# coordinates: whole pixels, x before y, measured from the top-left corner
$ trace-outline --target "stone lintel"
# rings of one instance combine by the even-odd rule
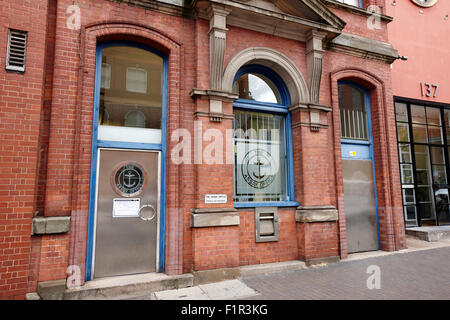
[[[332,206],[304,206],[302,207],[298,207],[295,214],[295,218],[296,222],[308,223],[315,222],[329,222],[338,220],[338,211]]]
[[[56,234],[66,233],[70,231],[70,222],[71,216],[62,216],[60,217],[37,217],[33,218],[32,229],[32,235]]]
[[[231,208],[204,208],[200,209],[191,209],[191,227],[195,228],[202,227],[230,226],[238,226],[240,223],[240,218],[239,213],[237,209]]]

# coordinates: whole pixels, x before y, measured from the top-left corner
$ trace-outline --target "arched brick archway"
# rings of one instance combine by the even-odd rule
[[[169,37],[162,32],[152,27],[128,21],[104,21],[86,25],[82,29],[80,35],[80,74],[77,86],[77,100],[76,107],[77,122],[74,152],[77,156],[75,157],[72,199],[70,252],[69,259],[69,265],[76,265],[80,267],[83,280],[86,268],[87,246],[89,215],[89,188],[91,159],[93,108],[95,77],[96,47],[98,42],[119,40],[138,42],[154,48],[168,55],[168,83],[179,82],[181,73],[181,46],[178,41]],[[172,230],[166,234],[165,273],[170,274],[182,274],[182,241],[175,237],[181,237],[183,224],[182,217],[175,208],[180,208],[178,192],[178,181],[167,179],[166,188],[166,230]],[[168,120],[178,113],[181,107],[180,87],[168,85],[168,95],[167,114]],[[179,167],[167,161],[167,170],[178,176]],[[171,128],[167,128],[167,136],[171,134]]]
[[[374,157],[377,193],[380,237],[380,250],[391,251],[406,248],[400,184],[398,162],[393,102],[386,93],[388,85],[381,80],[375,75],[358,68],[338,70],[330,74],[331,82],[331,99],[333,112],[332,114],[334,134],[336,177],[336,195],[339,214],[340,252],[342,258],[347,257],[347,243],[345,219],[344,196],[342,165],[342,158],[340,146],[341,133],[340,128],[338,81],[350,81],[360,85],[369,91],[371,108],[374,148]]]
[[[309,90],[305,80],[301,72],[294,63],[293,61],[283,54],[273,49],[264,47],[252,47],[243,50],[234,56],[227,65],[224,71],[222,85],[222,89],[227,92],[231,92],[233,83],[234,77],[238,70],[243,66],[247,64],[259,64],[267,67],[273,70],[282,78],[286,85],[291,97],[291,104],[294,105],[301,103],[309,103]]]

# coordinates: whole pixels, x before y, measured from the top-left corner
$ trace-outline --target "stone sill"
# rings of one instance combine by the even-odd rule
[[[296,222],[306,223],[317,222],[333,222],[338,220],[338,211],[332,206],[306,206],[304,207],[298,207],[295,214],[295,218]]]
[[[194,228],[207,227],[230,226],[238,226],[240,223],[240,218],[239,214],[237,210],[233,208],[207,208],[203,209],[192,209],[190,217],[191,217],[191,227]]]
[[[70,230],[70,222],[71,216],[62,216],[60,217],[37,217],[33,218],[32,227],[32,235],[42,235],[57,234],[68,233]]]

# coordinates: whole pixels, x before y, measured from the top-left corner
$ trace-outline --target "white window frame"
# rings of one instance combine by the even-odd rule
[[[134,67],[127,67],[126,78],[126,90],[130,92],[141,93],[146,94],[147,92],[147,70],[142,68]],[[145,86],[144,84],[145,90],[139,90],[132,86],[131,84],[132,80],[133,82],[138,80],[128,78],[129,77],[129,73],[131,70],[141,72],[145,74]]]

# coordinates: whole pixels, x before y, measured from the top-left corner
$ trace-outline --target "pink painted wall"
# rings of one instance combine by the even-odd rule
[[[396,60],[392,65],[393,94],[397,96],[444,103],[450,103],[450,18],[445,19],[445,15],[450,15],[450,0],[439,0],[437,4],[429,8],[421,8],[409,0],[396,0],[396,6],[391,5],[395,0],[386,0],[386,14],[393,17],[394,21],[388,24],[389,41],[398,50],[400,55],[407,56],[409,61]],[[435,84],[439,84],[439,89],[435,98],[422,96],[420,82]]]

